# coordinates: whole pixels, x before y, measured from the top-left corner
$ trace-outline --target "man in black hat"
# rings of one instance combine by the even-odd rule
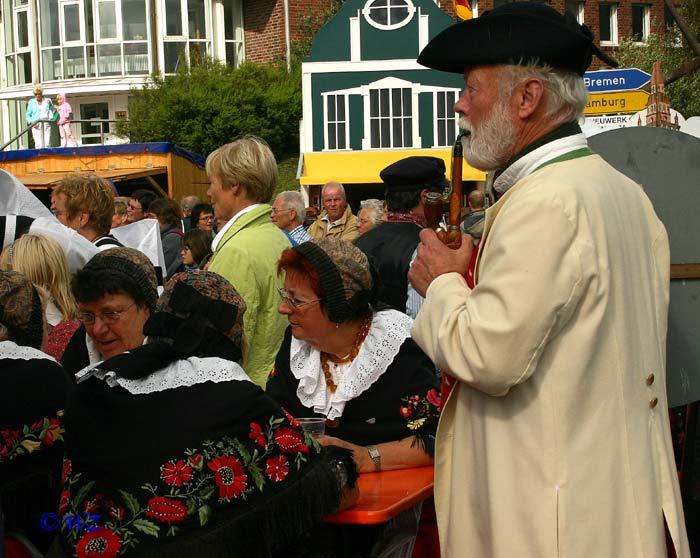
[[[419,241],[419,233],[426,224],[424,209],[426,196],[429,191],[442,191],[446,185],[445,166],[442,159],[426,156],[412,156],[400,160],[388,166],[380,172],[380,176],[386,187],[385,194],[387,210],[387,222],[380,224],[358,238],[355,243],[375,264],[381,280],[379,300],[403,312],[407,312],[414,317],[423,299],[413,291],[413,296],[409,296],[408,271]]]
[[[665,357],[670,261],[667,233],[642,189],[591,151],[577,123],[588,96],[581,77],[595,55],[612,63],[594,44],[590,30],[544,4],[508,3],[478,18],[451,26],[432,40],[421,53],[418,62],[436,69],[464,74],[465,89],[454,108],[461,116],[460,125],[472,133],[464,140],[465,156],[471,165],[487,171],[498,201],[488,209],[472,284],[464,278],[474,245],[466,235],[459,251],[443,247],[432,230],[425,230],[408,278],[426,299],[412,327],[412,336],[437,365],[457,380],[443,409],[437,437],[435,500],[443,556],[543,558],[565,557],[665,558],[665,525],[678,557],[688,558],[689,552],[668,421]]]

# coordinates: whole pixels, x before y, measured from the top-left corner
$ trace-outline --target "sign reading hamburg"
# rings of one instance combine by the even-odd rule
[[[637,90],[647,84],[650,80],[650,74],[636,68],[628,68],[626,69],[617,69],[590,71],[585,73],[583,77],[585,85],[590,93],[629,91]]]

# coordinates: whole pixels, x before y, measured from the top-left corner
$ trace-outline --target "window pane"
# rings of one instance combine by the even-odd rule
[[[16,67],[15,62],[15,56],[11,55],[6,58],[7,82],[8,86],[16,85],[15,72]]]
[[[26,11],[16,12],[17,22],[17,49],[25,48],[29,46],[28,17],[28,12]]]
[[[225,40],[242,40],[242,11],[241,0],[224,0],[225,35]]]
[[[166,36],[179,36],[183,35],[182,25],[181,0],[165,0],[166,24]]]
[[[453,144],[455,139],[457,135],[455,122],[453,118],[446,121],[447,126],[446,133],[446,140],[444,145],[449,145]]]
[[[390,129],[390,119],[386,118],[382,118],[380,122],[381,136],[381,147],[392,147],[390,142],[391,138]]]
[[[189,65],[194,66],[202,63],[208,52],[209,48],[209,44],[204,42],[199,42],[195,43],[189,43]]]
[[[389,105],[389,89],[380,90],[380,116],[390,116]]]
[[[226,62],[228,66],[236,68],[240,62],[242,58],[242,43],[226,42]]]
[[[336,96],[337,113],[339,121],[345,121],[345,96],[343,95]]]
[[[87,43],[94,43],[95,39],[95,33],[93,13],[92,2],[88,1],[83,2],[85,14],[85,27],[86,39],[85,39]],[[93,59],[94,57],[94,51],[93,53]],[[94,73],[91,75],[95,75]]]
[[[121,54],[121,47],[118,43],[117,45],[102,45],[98,46],[97,55],[98,53],[98,69],[100,76],[118,75],[122,75]]]
[[[122,0],[122,14],[123,40],[144,40],[148,39],[147,30],[146,5],[144,0]]]
[[[337,143],[338,149],[346,149],[345,137],[345,133],[346,126],[343,122],[337,125]]]
[[[411,118],[402,118],[403,124],[403,146],[408,147],[412,146],[412,122]]]
[[[41,29],[40,33],[42,46],[60,46],[59,22],[58,11],[58,4],[57,0],[41,0],[40,5]]]
[[[124,53],[125,73],[129,75],[145,74],[149,74],[148,59],[148,45],[145,43],[134,43],[130,44],[124,44]]]
[[[336,126],[334,123],[330,123],[327,126],[328,149],[336,149],[337,146],[336,141]]]
[[[393,142],[392,147],[403,147],[402,134],[402,126],[401,119],[397,118],[393,118]]]
[[[401,107],[401,89],[391,89],[392,109],[392,115],[398,115],[402,114]]]
[[[446,111],[446,96],[444,92],[438,92],[437,95],[436,106],[437,104],[437,118],[444,118]]]
[[[327,106],[327,121],[336,121],[335,100],[335,96],[331,95],[328,95],[326,104]]]
[[[82,122],[81,127],[82,144],[99,144],[101,140],[100,127],[104,133],[109,133],[109,123],[101,123]],[[109,119],[108,103],[88,103],[80,105],[80,116],[82,120],[97,119]]]
[[[83,47],[70,47],[64,49],[64,79],[85,77],[85,64],[84,51]]]
[[[27,52],[17,55],[18,73],[18,84],[23,84],[32,83],[31,53]]]
[[[61,68],[61,53],[60,49],[51,49],[42,51],[42,75],[44,81],[48,81],[62,79]]]
[[[64,36],[66,42],[75,41],[81,41],[80,31],[79,8],[78,4],[63,5]]]
[[[437,125],[437,132],[436,145],[446,145],[447,141],[446,120],[438,120]]]
[[[165,73],[174,73],[181,65],[186,63],[185,54],[185,49],[186,43],[182,42],[164,42],[164,69]]]
[[[599,4],[600,36],[600,41],[612,41],[611,32],[611,14],[612,6],[608,4]]]
[[[373,119],[370,121],[371,131],[371,148],[378,148],[380,144],[379,141],[379,119]]]
[[[204,0],[188,0],[188,13],[189,35],[189,39],[203,39],[207,38],[205,20],[205,9]]]
[[[402,114],[405,116],[409,116],[412,114],[411,91],[411,89],[405,88],[402,90],[403,104],[403,110]]]
[[[634,41],[640,42],[645,39],[644,34],[644,18],[645,6],[637,4],[632,4],[632,37]]]
[[[104,39],[117,38],[115,4],[113,0],[105,1],[103,0],[98,3],[99,22],[99,38]]]
[[[14,34],[13,25],[14,23],[11,17],[5,17],[1,19],[3,19],[5,42],[5,47],[6,53],[14,52]],[[8,14],[11,13],[11,5],[10,0],[4,0],[2,4],[2,13]]]
[[[370,117],[375,117],[379,116],[378,95],[378,90],[370,90]]]
[[[87,74],[92,77],[97,76],[96,72],[97,68],[96,62],[95,45],[91,45],[87,47]]]

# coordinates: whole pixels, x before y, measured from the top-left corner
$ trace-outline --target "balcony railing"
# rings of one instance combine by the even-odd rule
[[[71,124],[80,124],[87,123],[98,128],[94,135],[89,135],[83,134],[82,137],[97,137],[99,134],[100,140],[99,144],[89,144],[92,145],[104,145],[105,135],[111,133],[111,132],[104,130],[104,124],[121,123],[128,124],[128,121],[123,119],[103,119],[95,118],[91,119],[81,119],[71,120]],[[29,125],[0,147],[0,151],[3,151],[12,144],[20,139],[23,135],[28,134],[35,124],[36,123]],[[38,122],[53,124],[56,123],[48,119],[42,119]]]

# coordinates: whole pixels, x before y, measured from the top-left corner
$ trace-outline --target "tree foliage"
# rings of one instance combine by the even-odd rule
[[[288,74],[283,64],[258,64],[247,62],[234,69],[216,61],[205,60],[198,64],[180,69],[175,75],[152,75],[142,89],[133,88],[130,93],[129,110],[129,136],[132,142],[167,141],[199,154],[206,155],[223,144],[247,134],[258,135],[267,141],[278,158],[298,151],[299,139],[299,123],[301,116],[301,83],[298,65]]]
[[[618,57],[621,67],[637,67],[650,73],[655,61],[661,62],[663,71],[667,74],[680,66],[683,62],[696,56],[683,38],[676,25],[667,28],[664,35],[651,35],[646,44],[638,44],[629,39],[624,40],[620,46]],[[700,115],[700,73],[696,73],[684,77],[665,87],[672,107],[687,118]],[[700,36],[700,2],[685,2],[678,8],[695,37]]]

